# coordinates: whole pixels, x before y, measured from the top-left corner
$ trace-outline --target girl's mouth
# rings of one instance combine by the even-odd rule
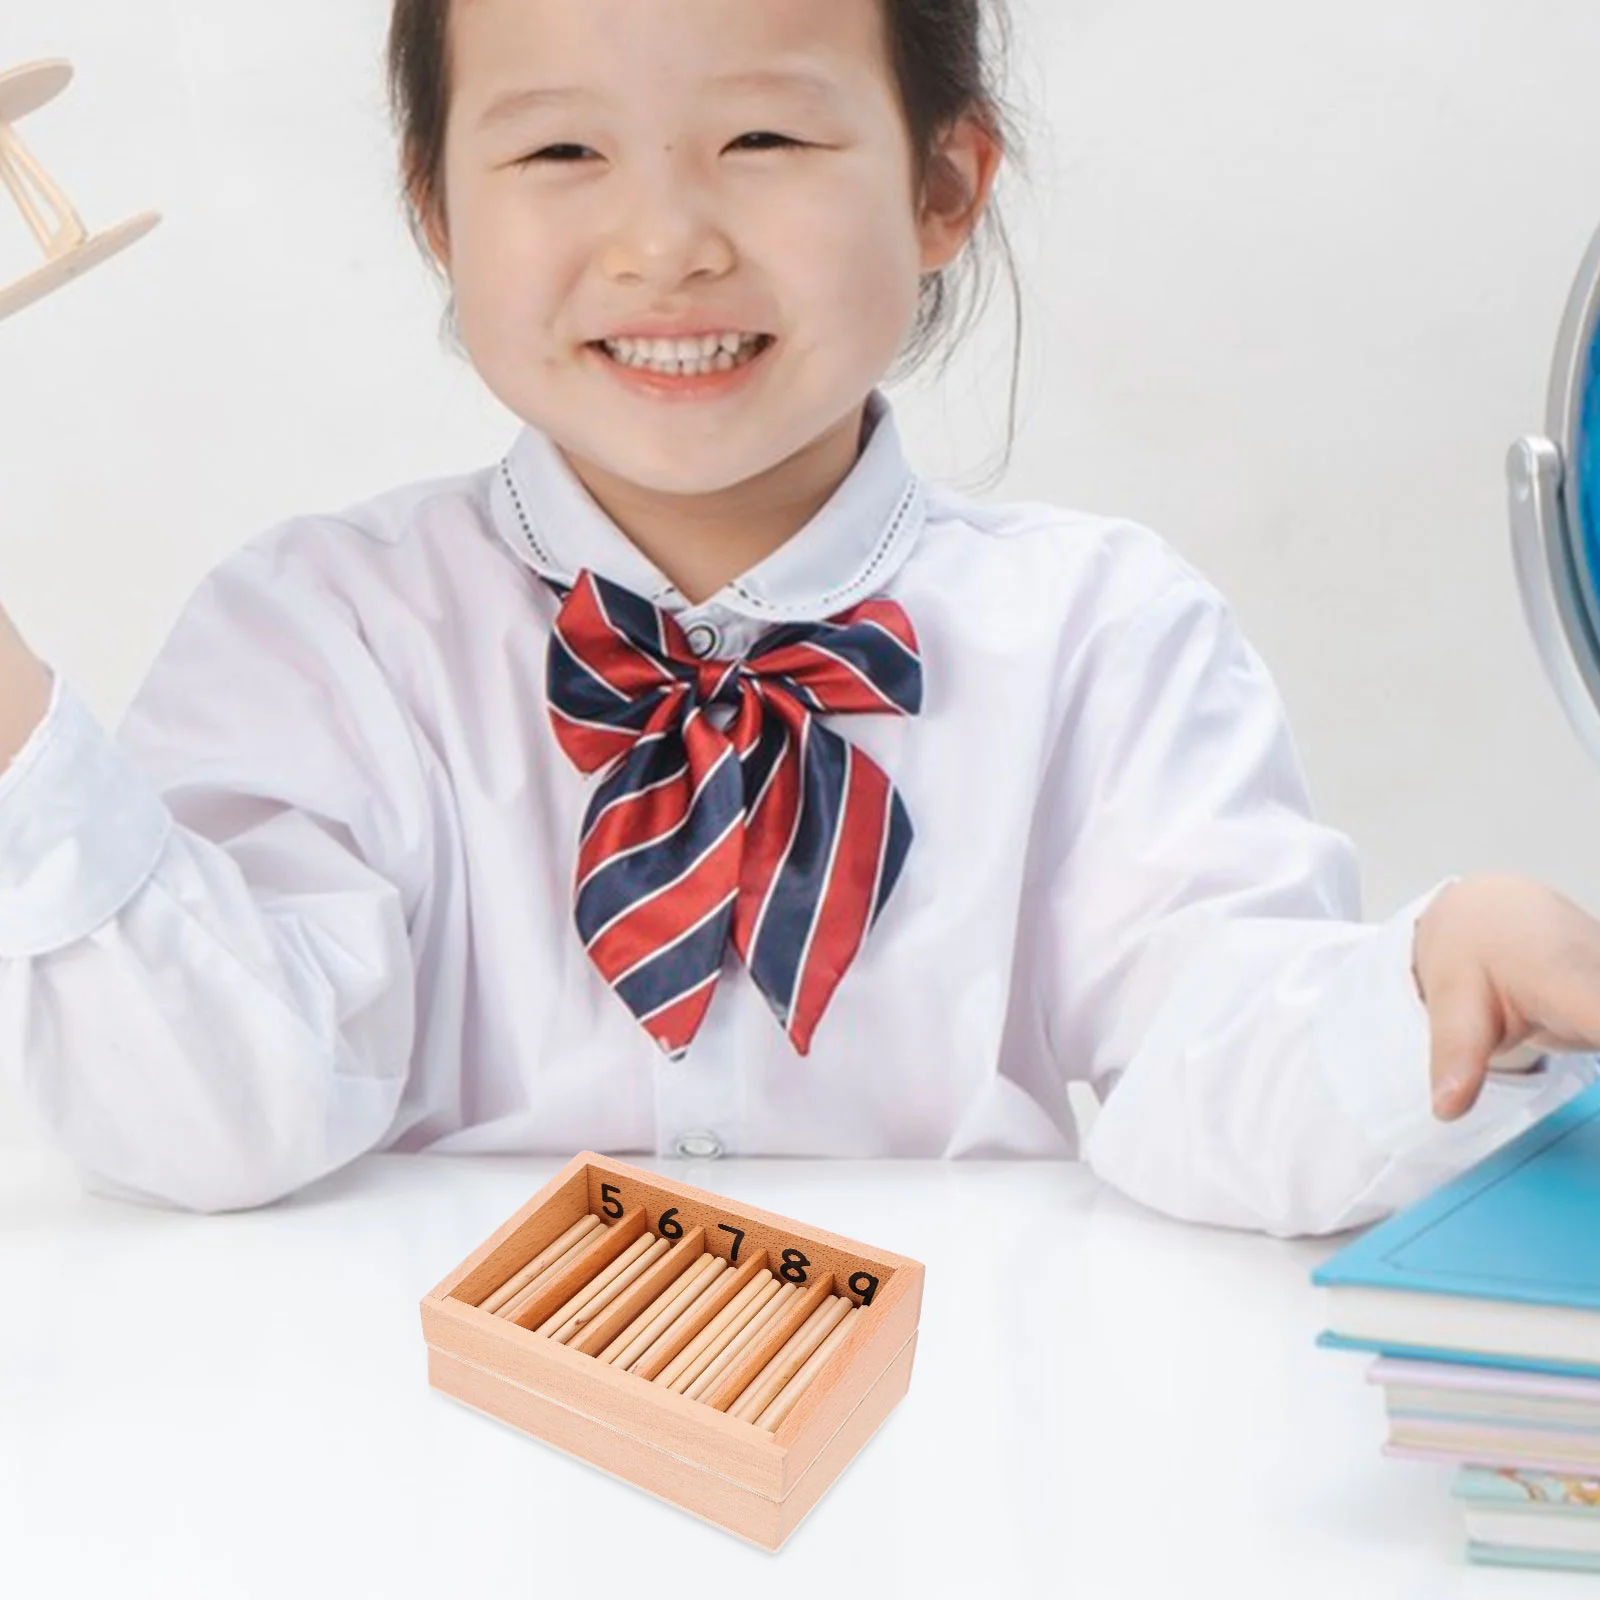
[[[720,394],[743,382],[747,374],[761,363],[776,341],[774,335],[729,333],[682,340],[630,339],[592,341],[588,346],[614,375],[636,390],[656,395],[675,394],[687,396]]]

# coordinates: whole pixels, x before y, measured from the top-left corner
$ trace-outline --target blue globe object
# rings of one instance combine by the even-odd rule
[[[1525,436],[1512,447],[1507,461],[1514,560],[1525,617],[1544,667],[1571,726],[1594,757],[1600,761],[1600,236],[1597,232],[1578,274],[1559,331],[1548,396],[1547,437]]]

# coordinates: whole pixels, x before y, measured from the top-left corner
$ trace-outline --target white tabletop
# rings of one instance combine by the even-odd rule
[[[274,1207],[211,1217],[86,1197],[54,1155],[0,1150],[0,1592],[19,1596],[300,1597],[614,1594],[623,1583],[653,1597],[724,1593],[918,1595],[951,1590],[1084,1596],[1472,1596],[1570,1593],[1572,1578],[1468,1567],[1445,1468],[1381,1459],[1382,1394],[1364,1381],[1365,1358],[1316,1349],[1320,1298],[1307,1279],[1327,1242],[1287,1242],[1178,1224],[1139,1211],[1074,1164],[634,1160],[643,1167],[924,1261],[928,1276],[908,1396],[777,1554],[770,1555],[428,1388],[417,1301],[564,1164],[557,1159],[373,1156]]]

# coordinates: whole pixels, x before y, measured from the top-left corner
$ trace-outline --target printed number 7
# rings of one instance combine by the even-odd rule
[[[745,1235],[745,1230],[741,1230],[726,1224],[718,1224],[719,1230],[729,1232],[735,1236],[729,1260],[731,1265],[737,1263],[737,1258],[740,1246]]]

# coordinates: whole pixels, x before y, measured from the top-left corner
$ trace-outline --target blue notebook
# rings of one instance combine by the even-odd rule
[[[1328,1290],[1330,1339],[1346,1346],[1501,1361],[1521,1366],[1545,1363],[1563,1370],[1600,1368],[1600,1083],[1595,1083],[1426,1198],[1375,1225],[1314,1270],[1311,1282]]]
[[[1593,1364],[1503,1356],[1363,1338],[1353,1338],[1324,1331],[1317,1336],[1315,1343],[1322,1348],[1384,1355],[1392,1359],[1451,1363],[1458,1365],[1590,1379],[1600,1379],[1600,1360]]]

